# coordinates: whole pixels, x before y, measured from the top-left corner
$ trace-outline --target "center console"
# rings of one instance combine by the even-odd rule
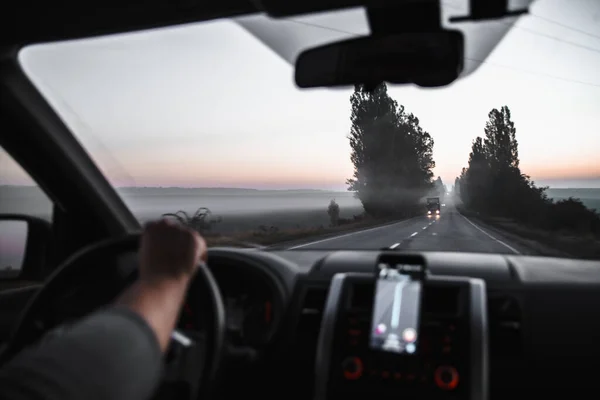
[[[369,345],[372,321],[375,281],[373,274],[341,273],[334,276],[330,288],[324,312],[317,351],[315,388],[317,400],[381,398],[390,399],[487,399],[488,392],[487,333],[487,315],[485,282],[479,279],[431,276],[424,283],[419,348],[417,353],[409,355],[400,355],[372,349]]]

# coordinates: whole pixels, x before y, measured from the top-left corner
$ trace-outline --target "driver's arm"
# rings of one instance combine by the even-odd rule
[[[188,283],[195,270],[199,258],[204,258],[206,253],[205,244],[198,235],[184,227],[163,221],[147,225],[142,240],[140,252],[140,279],[119,298],[115,305],[97,312],[70,326],[62,327],[48,335],[35,346],[22,352],[0,370],[0,398],[19,400],[85,399],[140,400],[149,398],[159,381],[162,364],[162,354],[167,348],[170,336],[175,325]]]

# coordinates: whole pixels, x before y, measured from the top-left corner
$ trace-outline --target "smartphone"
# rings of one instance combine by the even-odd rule
[[[370,345],[372,349],[401,354],[417,354],[420,328],[423,285],[426,276],[425,263],[416,261],[404,262],[387,261],[382,258],[378,262],[375,274],[376,276],[375,298],[373,304],[372,327],[370,337]]]

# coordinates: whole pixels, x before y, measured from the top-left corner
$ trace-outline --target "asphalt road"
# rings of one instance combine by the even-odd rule
[[[447,200],[445,206],[441,207],[441,213],[439,217],[420,216],[396,223],[301,244],[291,247],[291,249],[372,249],[377,249],[389,247],[405,250],[424,251],[449,251],[512,254],[520,254],[519,244],[512,243],[496,234],[492,233],[460,214],[451,201]]]

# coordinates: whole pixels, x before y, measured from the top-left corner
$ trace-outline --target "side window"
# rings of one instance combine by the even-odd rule
[[[52,202],[33,180],[5,150],[0,147],[0,216],[10,214],[18,214],[45,219],[50,223],[52,216]],[[0,278],[11,278],[19,276],[24,261],[28,235],[28,222],[20,220],[0,218]]]

